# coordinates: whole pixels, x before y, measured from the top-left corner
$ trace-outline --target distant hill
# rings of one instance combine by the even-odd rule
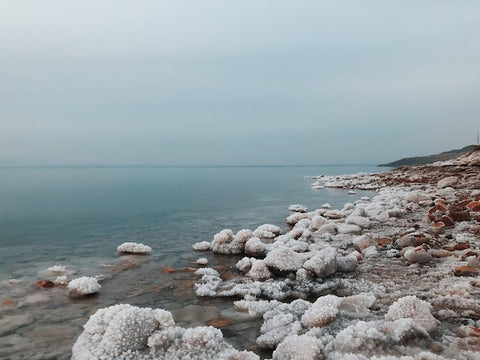
[[[460,155],[474,151],[476,149],[476,145],[470,145],[460,149],[452,150],[433,155],[426,156],[412,157],[408,157],[389,163],[377,165],[380,166],[396,167],[403,166],[421,165],[433,163],[439,161],[444,161],[454,159]]]

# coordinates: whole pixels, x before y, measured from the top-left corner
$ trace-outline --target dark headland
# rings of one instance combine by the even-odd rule
[[[476,145],[469,145],[459,149],[452,150],[436,154],[427,156],[409,157],[403,158],[399,160],[393,162],[382,164],[377,165],[379,166],[392,167],[409,166],[430,164],[439,161],[444,161],[454,159],[460,155],[468,153],[473,151],[476,149]]]

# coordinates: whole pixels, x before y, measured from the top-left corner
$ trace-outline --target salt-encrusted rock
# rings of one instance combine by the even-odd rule
[[[355,271],[358,267],[358,261],[356,256],[354,255],[350,255],[346,256],[337,256],[336,260],[337,266],[337,271],[344,272],[351,272]]]
[[[365,235],[355,237],[352,242],[354,246],[357,250],[362,251],[367,248],[376,244],[374,240],[369,234],[365,234]]]
[[[311,220],[309,219],[303,219],[299,221],[294,225],[294,229],[308,229],[311,223]]]
[[[221,331],[212,327],[201,327],[186,329],[176,327],[171,314],[164,310],[159,309],[141,308],[129,305],[117,305],[98,310],[85,324],[83,333],[78,338],[72,349],[72,360],[116,359],[127,360],[127,359],[152,360],[168,359],[173,360],[188,359],[192,360],[215,359],[228,359],[259,360],[258,356],[250,352],[239,352],[224,341]]]
[[[396,240],[396,246],[397,244],[398,248],[403,249],[403,248],[415,246],[416,242],[416,240],[414,236],[410,235],[406,235],[401,237]]]
[[[273,360],[319,360],[323,359],[322,350],[324,345],[317,338],[306,335],[292,335],[284,339],[282,343],[279,344],[277,348],[273,353]]]
[[[286,247],[281,246],[269,252],[265,259],[265,263],[271,271],[278,273],[283,273],[293,271],[297,271],[302,265],[304,261],[304,257],[300,254]]]
[[[246,273],[249,271],[252,265],[252,261],[253,259],[254,258],[244,257],[236,263],[236,266],[241,272]]]
[[[371,224],[371,222],[368,218],[359,216],[351,215],[346,218],[345,223],[348,224],[358,225],[360,227],[366,229],[370,228]]]
[[[271,224],[264,224],[260,226],[254,231],[267,231],[272,233],[278,236],[278,234],[279,236],[282,232],[281,228],[275,225]]]
[[[442,188],[453,187],[458,183],[458,178],[454,176],[450,176],[442,179],[437,183],[437,188],[442,189]]]
[[[338,225],[337,226],[337,230],[339,234],[347,234],[356,235],[360,234],[362,229],[361,228],[360,226],[351,224],[340,224]]]
[[[328,203],[323,203],[325,204],[321,205],[321,208],[326,209],[330,209],[331,207],[332,206]]]
[[[251,230],[246,229],[240,230],[235,236],[232,231],[233,230],[225,229],[214,235],[214,237],[211,244],[211,248],[214,253],[229,254],[241,254],[244,250],[245,244],[252,236]]]
[[[333,223],[330,223],[323,225],[315,232],[318,234],[336,234],[337,232],[337,225]]]
[[[287,217],[286,220],[285,220],[288,225],[292,226],[296,224],[298,222],[303,219],[306,219],[310,216],[306,213],[293,213],[293,214]]]
[[[411,263],[425,263],[429,262],[433,260],[432,255],[428,252],[422,247],[418,247],[416,248],[410,249],[405,252],[404,257]]]
[[[336,263],[336,249],[331,247],[325,249],[320,251],[315,255],[303,263],[303,267],[318,277],[325,277],[331,275],[335,273],[337,264]]]
[[[251,268],[246,275],[256,281],[263,281],[272,277],[272,274],[267,267],[264,261],[260,260],[252,259],[252,263]]]
[[[208,263],[208,259],[206,258],[199,258],[196,260],[196,264],[201,265],[207,265]]]
[[[328,223],[328,220],[322,216],[318,215],[315,215],[312,219],[310,224],[310,228],[314,231],[318,230],[320,227]]]
[[[253,256],[262,257],[266,255],[268,251],[269,247],[257,237],[252,237],[246,242],[244,250],[245,254]]]
[[[96,278],[90,277],[81,277],[72,280],[69,282],[67,287],[70,293],[76,295],[82,296],[96,293],[100,291],[101,287]]]
[[[323,216],[330,219],[340,219],[344,217],[345,215],[345,213],[339,210],[329,210],[325,212]]]
[[[304,206],[299,204],[294,204],[289,206],[288,210],[294,212],[305,213],[309,210]]]
[[[49,268],[46,270],[54,274],[65,274],[67,271],[65,266],[59,265],[55,265]]]
[[[329,324],[335,320],[338,313],[338,307],[342,299],[333,295],[327,295],[317,299],[315,303],[305,312],[301,319],[302,325],[307,328],[317,327],[321,327],[325,326]]]
[[[415,296],[406,296],[398,300],[390,306],[388,311],[385,316],[385,320],[390,321],[394,321],[403,318],[411,318],[420,326],[424,328],[429,333],[433,331],[437,328],[437,321],[431,313],[431,305],[427,302],[419,299]]]
[[[412,193],[406,197],[406,201],[408,202],[419,203],[423,201],[429,201],[430,199],[430,197],[424,194],[420,193]]]
[[[413,338],[429,337],[428,333],[423,327],[418,325],[413,319],[409,318],[403,318],[390,322],[386,322],[384,327],[383,332],[393,339],[395,342],[400,343]]]
[[[117,250],[119,254],[130,254],[147,255],[151,253],[152,251],[151,247],[145,245],[140,243],[130,242],[125,242],[117,247]]]
[[[67,276],[63,275],[62,276],[58,276],[54,281],[54,284],[58,286],[64,286],[68,285],[68,283]]]
[[[211,243],[207,241],[200,241],[202,242],[198,242],[192,245],[192,248],[197,251],[207,251],[211,249]]]

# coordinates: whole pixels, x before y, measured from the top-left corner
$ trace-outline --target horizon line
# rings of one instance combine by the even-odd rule
[[[50,168],[255,168],[268,167],[272,168],[279,167],[300,167],[298,168],[307,167],[337,167],[360,166],[380,166],[377,164],[241,164],[237,165],[231,164],[219,164],[215,165],[213,164],[209,165],[205,164],[179,165],[181,164],[174,165],[162,164],[53,164],[49,165],[45,164],[40,164],[36,165],[0,165],[0,168],[6,169]]]

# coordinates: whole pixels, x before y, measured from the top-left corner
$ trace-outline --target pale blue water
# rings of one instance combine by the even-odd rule
[[[189,249],[195,241],[210,240],[215,233],[224,228],[240,229],[249,228],[268,222],[280,225],[288,214],[287,208],[290,204],[300,203],[314,210],[327,201],[336,207],[363,195],[349,196],[342,190],[329,190],[313,191],[310,187],[311,179],[304,179],[306,175],[355,173],[361,171],[377,172],[378,168],[371,166],[328,166],[320,167],[76,167],[0,168],[0,272],[3,278],[15,276],[16,271],[23,272],[37,262],[60,263],[76,263],[82,258],[106,258],[115,256],[116,246],[125,241],[143,242],[154,248],[154,254],[178,254]]]

